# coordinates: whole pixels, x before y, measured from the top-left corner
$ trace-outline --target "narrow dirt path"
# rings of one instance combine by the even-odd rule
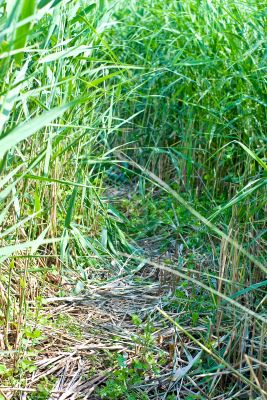
[[[42,326],[42,337],[37,346],[38,354],[36,363],[37,369],[29,375],[23,387],[5,388],[5,399],[12,399],[14,393],[21,393],[20,398],[58,400],[95,399],[169,399],[168,395],[174,391],[178,395],[190,395],[192,387],[196,387],[198,393],[207,398],[202,388],[197,385],[188,374],[201,353],[192,341],[182,335],[158,313],[158,308],[169,307],[170,314],[175,318],[186,313],[178,304],[175,290],[177,283],[172,274],[160,273],[143,261],[137,266],[127,272],[123,268],[118,276],[108,276],[99,280],[100,284],[92,284],[89,280],[81,296],[76,296],[48,298],[42,312],[48,322],[46,327]],[[178,248],[175,242],[170,241],[170,247],[164,254],[160,254],[159,247],[162,238],[154,236],[140,240],[137,245],[145,256],[158,261],[176,259],[182,249]],[[133,386],[135,395],[131,397],[109,393],[101,397],[99,390],[105,386],[110,378],[123,371],[127,371],[123,384]],[[117,205],[123,197],[129,196],[129,188],[109,189],[106,196]],[[201,332],[204,328],[189,326],[185,327],[192,333]],[[181,296],[189,297],[189,290],[181,286],[179,292]],[[132,381],[132,373],[141,379]],[[137,366],[136,371],[130,368],[135,362]],[[51,325],[51,321],[60,321],[55,325]],[[36,391],[41,395],[32,396]],[[49,382],[49,395],[46,391]]]
[[[88,399],[100,398],[95,395],[97,389],[108,377],[113,368],[110,360],[112,352],[115,356],[122,354],[128,364],[135,358],[139,357],[142,346],[140,339],[142,329],[133,324],[132,316],[137,315],[144,321],[148,316],[153,317],[156,312],[156,307],[161,305],[160,283],[147,283],[137,284],[127,278],[121,278],[100,287],[90,286],[85,296],[75,298],[51,299],[51,303],[47,305],[49,313],[55,318],[60,315],[70,315],[76,322],[81,334],[80,339],[49,329],[44,333],[47,337],[46,342],[42,344],[42,356],[37,362],[38,369],[31,377],[27,384],[27,391],[31,391],[40,382],[45,378],[54,377],[55,382],[51,391],[50,399],[60,400],[81,398]],[[155,347],[162,346],[163,338],[166,338],[166,354],[168,354],[167,338],[171,338],[175,330],[161,326],[159,322],[154,335]],[[152,378],[151,386],[163,385],[163,381],[153,382]],[[53,302],[59,304],[53,306]]]

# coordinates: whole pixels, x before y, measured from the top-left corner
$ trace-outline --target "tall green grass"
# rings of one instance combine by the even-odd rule
[[[129,130],[115,140],[116,145],[131,142],[125,153],[143,167],[144,177],[148,176],[188,209],[203,223],[210,227],[215,236],[213,254],[217,256],[218,291],[231,298],[235,298],[266,318],[266,295],[256,288],[259,283],[263,289],[266,283],[266,107],[266,8],[264,2],[238,2],[230,1],[204,1],[147,1],[140,4],[132,1],[117,11],[116,18],[124,24],[113,25],[112,34],[116,41],[113,46],[120,49],[124,61],[144,66],[144,74],[135,74],[137,89],[122,108],[120,104],[117,112],[122,116],[144,108],[143,114]],[[256,358],[261,357],[261,345],[253,350],[253,342],[266,334],[266,324],[258,325],[254,320],[241,315],[237,318],[230,306],[218,301],[217,332],[220,336],[226,330],[236,332],[225,347],[225,358],[243,364],[245,352],[255,352]],[[251,347],[245,349],[233,344],[245,336],[252,337]],[[161,178],[170,183],[170,188],[146,172],[146,168],[152,170]],[[261,264],[260,268],[248,255],[256,258]],[[202,217],[212,221],[212,227]],[[262,371],[257,371],[262,383]],[[222,279],[229,279],[229,284],[223,283]],[[206,267],[200,268],[205,274]],[[242,287],[237,290],[237,282]],[[125,92],[131,89],[126,87]]]
[[[0,297],[2,326],[6,349],[19,350],[24,328],[27,322],[27,303],[33,297],[45,294],[47,272],[72,280],[74,271],[80,282],[86,282],[88,266],[111,255],[119,258],[118,251],[132,249],[119,222],[121,216],[109,205],[104,193],[107,171],[114,164],[123,171],[128,164],[131,177],[136,171],[142,196],[156,186],[167,192],[194,216],[204,240],[212,238],[217,280],[216,292],[225,302],[218,300],[218,314],[214,317],[218,336],[226,329],[236,332],[222,344],[221,356],[229,363],[242,366],[246,354],[260,361],[256,367],[259,384],[263,385],[263,358],[266,310],[266,296],[263,291],[266,278],[266,103],[266,6],[264,2],[208,1],[129,1],[108,2],[15,0],[0,2],[0,133],[0,219],[1,259]],[[252,312],[242,317],[233,301]],[[30,291],[33,274],[38,280],[37,294]],[[245,335],[247,342],[242,348],[237,344]],[[203,283],[208,290],[203,266]],[[76,287],[77,293],[82,287],[80,283]]]
[[[84,2],[15,1],[1,3],[1,53],[0,57],[1,85],[1,135],[0,139],[1,203],[0,215],[1,225],[1,315],[6,347],[18,349],[27,317],[27,302],[31,296],[31,272],[35,271],[38,282],[37,295],[41,295],[46,283],[46,275],[50,272],[65,276],[74,268],[83,279],[86,275],[82,267],[90,265],[93,256],[100,258],[111,250],[105,241],[101,241],[101,231],[105,232],[111,245],[116,242],[116,233],[111,237],[109,230],[114,230],[123,237],[122,233],[116,228],[115,217],[108,213],[108,205],[100,199],[103,190],[102,173],[97,167],[106,149],[103,137],[108,130],[116,131],[116,126],[125,124],[122,120],[114,122],[112,118],[112,104],[115,91],[118,90],[131,66],[122,65],[110,48],[100,37],[109,26],[109,15],[102,3],[85,6]],[[97,54],[101,47],[101,57]]]

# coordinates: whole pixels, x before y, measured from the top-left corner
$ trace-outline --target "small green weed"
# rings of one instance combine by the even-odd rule
[[[138,398],[136,393],[136,389],[142,382],[144,375],[148,370],[149,366],[147,363],[136,360],[132,361],[131,366],[126,366],[126,361],[123,356],[119,355],[117,359],[117,365],[119,369],[114,372],[112,378],[110,378],[106,381],[105,386],[100,389],[98,393],[102,399],[122,399],[133,400],[138,399],[147,400],[148,398],[146,394],[138,390]]]

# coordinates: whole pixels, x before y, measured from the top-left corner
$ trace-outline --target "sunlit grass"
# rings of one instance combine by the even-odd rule
[[[0,241],[0,288],[2,351],[16,351],[14,366],[22,357],[23,332],[27,324],[29,301],[39,302],[48,293],[51,282],[69,281],[76,294],[82,291],[88,280],[87,268],[97,269],[104,261],[116,259],[121,274],[125,252],[140,251],[134,240],[141,237],[140,228],[142,221],[126,220],[110,202],[105,190],[107,186],[127,187],[126,191],[136,191],[136,203],[155,210],[152,230],[144,228],[146,233],[167,231],[166,242],[178,237],[189,252],[196,253],[196,244],[190,244],[190,229],[199,232],[200,244],[214,261],[212,268],[201,266],[197,273],[200,287],[206,291],[218,309],[210,317],[218,338],[222,335],[226,327],[235,333],[220,344],[215,360],[224,359],[224,364],[237,371],[236,376],[240,378],[240,370],[248,356],[259,361],[255,372],[241,380],[245,386],[251,378],[250,396],[256,391],[263,393],[264,358],[266,326],[266,189],[266,6],[264,2],[206,1],[180,1],[106,2],[22,0],[0,2]],[[158,222],[165,199],[171,204],[163,224]],[[216,384],[210,379],[209,397],[216,396]],[[185,230],[184,209],[191,217]],[[36,292],[31,290],[33,276],[37,281]],[[189,275],[188,282],[196,284],[196,276]],[[209,274],[216,280],[215,287],[210,283]],[[240,347],[236,343],[245,339],[247,344]],[[230,388],[237,382],[229,380],[226,386]],[[60,288],[57,295],[64,295],[64,289]],[[179,275],[186,281],[185,270]],[[136,212],[134,202],[129,209]]]

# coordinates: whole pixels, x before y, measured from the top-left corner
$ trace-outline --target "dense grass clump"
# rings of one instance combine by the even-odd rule
[[[92,1],[74,0],[0,0],[0,331],[0,374],[3,378],[3,391],[26,385],[36,368],[35,361],[41,350],[44,327],[67,330],[81,339],[83,333],[69,317],[61,323],[49,314],[42,315],[45,299],[82,295],[92,285],[99,287],[122,278],[132,285],[144,285],[143,297],[147,288],[157,287],[157,306],[130,319],[135,329],[129,353],[133,361],[118,355],[107,371],[116,371],[106,382],[100,379],[98,397],[119,399],[152,398],[173,399],[181,389],[182,399],[266,398],[266,391],[266,193],[267,171],[266,144],[266,30],[267,14],[265,1],[197,0]],[[161,333],[167,326],[172,330],[173,342],[168,350]],[[44,383],[43,398],[47,398],[54,385],[54,378]],[[173,368],[174,377],[166,387],[166,368]],[[179,364],[183,354],[187,356],[186,367]],[[181,380],[184,384],[178,391]]]

